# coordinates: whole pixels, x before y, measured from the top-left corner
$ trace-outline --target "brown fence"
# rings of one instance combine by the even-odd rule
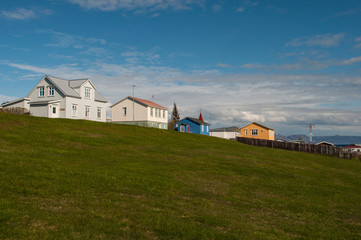
[[[352,159],[355,155],[348,149],[343,149],[345,148],[323,145],[318,145],[302,143],[287,142],[281,141],[276,141],[260,139],[247,138],[241,137],[237,137],[237,141],[246,144],[256,146],[266,147],[297,151],[302,152],[316,153],[328,155],[346,159]]]

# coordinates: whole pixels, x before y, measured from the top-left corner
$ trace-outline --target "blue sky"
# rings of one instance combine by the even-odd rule
[[[71,79],[89,77],[101,93],[112,103],[132,94],[131,84],[137,84],[135,91],[137,97],[152,100],[171,109],[175,100],[182,117],[188,116],[197,117],[201,109],[205,119],[215,127],[234,125],[242,126],[255,121],[273,128],[280,134],[308,134],[308,123],[315,124],[314,135],[361,135],[361,0],[280,0],[276,1],[266,0],[227,0],[42,0],[33,1],[2,0],[0,6],[0,102],[26,96],[45,74]]]

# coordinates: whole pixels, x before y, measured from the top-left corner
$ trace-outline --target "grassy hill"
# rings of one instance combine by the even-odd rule
[[[0,239],[243,239],[295,239],[299,238],[348,239],[361,238],[361,163],[356,160],[344,160],[325,156],[266,148],[259,148],[217,138],[139,127],[60,119],[51,119],[5,114],[0,114]]]

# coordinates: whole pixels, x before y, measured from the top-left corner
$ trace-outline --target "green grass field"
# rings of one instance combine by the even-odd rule
[[[347,160],[312,154],[248,146],[236,142],[204,136],[140,127],[61,119],[51,119],[5,114],[0,114],[0,239],[361,239],[361,162],[357,160]]]

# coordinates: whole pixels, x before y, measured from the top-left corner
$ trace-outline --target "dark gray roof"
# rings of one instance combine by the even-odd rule
[[[238,133],[239,129],[239,128],[235,126],[231,126],[229,127],[225,127],[221,128],[211,129],[210,132],[235,132],[235,129]]]
[[[200,125],[205,125],[209,126],[210,124],[207,123],[200,120],[196,118],[187,117],[183,119],[188,119]]]

